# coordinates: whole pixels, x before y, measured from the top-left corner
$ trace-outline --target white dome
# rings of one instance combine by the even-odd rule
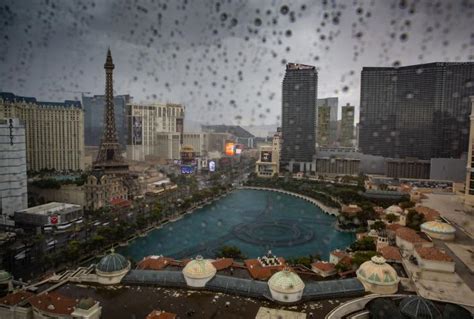
[[[403,213],[403,209],[400,207],[396,205],[393,205],[389,207],[385,210],[386,215],[387,214],[393,214],[397,215]]]
[[[216,269],[210,261],[205,259],[201,256],[197,256],[196,259],[192,260],[186,264],[182,272],[185,277],[195,279],[202,279],[212,277],[216,274]]]
[[[300,292],[304,290],[305,284],[297,274],[289,270],[285,269],[276,273],[269,279],[268,284],[270,289],[282,293],[289,293],[287,294],[293,293]]]
[[[358,278],[364,285],[367,289],[375,293],[383,293],[383,289],[379,292],[377,286],[384,287],[382,286],[388,287],[384,290],[389,291],[398,290],[398,284],[400,280],[394,268],[385,262],[387,261],[383,257],[375,256],[370,260],[363,263],[359,268],[356,273]]]
[[[444,234],[452,234],[456,232],[456,229],[452,226],[450,224],[438,221],[430,221],[423,223],[420,227],[422,231],[426,231]]]

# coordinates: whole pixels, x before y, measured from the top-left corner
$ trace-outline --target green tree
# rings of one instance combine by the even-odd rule
[[[399,218],[397,215],[393,214],[390,213],[385,216],[385,219],[390,223],[396,222],[400,219]]]
[[[418,231],[420,230],[420,225],[425,222],[425,218],[423,214],[417,213],[414,209],[410,209],[408,212],[406,219],[406,226],[415,230]]]
[[[81,251],[81,244],[80,242],[76,240],[73,240],[69,242],[66,248],[65,254],[69,262],[74,262],[79,258]]]
[[[378,231],[386,229],[386,226],[384,222],[379,220],[375,221],[371,226],[371,229],[374,229]]]
[[[365,237],[361,239],[354,242],[350,245],[350,248],[354,251],[371,251],[376,249],[376,246],[373,238],[369,237]]]
[[[222,258],[228,258],[241,259],[245,259],[245,257],[241,251],[237,246],[222,246],[217,253],[217,257]]]
[[[353,260],[353,264],[357,266],[358,267],[363,263],[369,260],[378,253],[375,252],[377,251],[372,250],[370,251],[357,251],[354,255]]]

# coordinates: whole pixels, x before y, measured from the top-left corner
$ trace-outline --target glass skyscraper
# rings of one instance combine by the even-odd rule
[[[469,132],[469,117],[470,111],[469,96],[474,95],[474,62],[456,63],[433,63],[399,67],[364,67],[361,76],[361,92],[360,113],[359,146],[363,153],[395,158],[415,157],[420,159],[441,158],[459,158],[463,152],[467,152]]]
[[[282,137],[283,143],[281,161],[284,164],[291,162],[307,163],[312,162],[315,151],[316,112],[317,90],[317,72],[314,66],[292,63],[288,63],[286,67],[286,73],[283,81],[282,96]]]
[[[92,96],[83,96],[82,101],[84,112],[84,137],[86,146],[99,146],[103,134],[105,98],[105,95],[96,95]],[[130,95],[116,95],[114,98],[115,120],[119,144],[125,147],[127,140],[127,121],[126,106],[131,100]]]

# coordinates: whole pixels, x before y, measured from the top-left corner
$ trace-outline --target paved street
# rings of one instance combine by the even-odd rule
[[[423,199],[421,204],[428,207],[438,210],[441,214],[444,217],[454,224],[461,228],[467,235],[474,239],[474,212],[472,209],[468,209],[462,202],[461,198],[459,196],[452,194],[426,194],[427,199]]]

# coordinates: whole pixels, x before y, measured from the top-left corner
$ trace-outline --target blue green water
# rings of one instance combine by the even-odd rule
[[[324,259],[328,259],[330,251],[337,248],[346,248],[354,239],[354,234],[338,232],[334,227],[336,218],[324,213],[317,207],[303,200],[288,195],[267,191],[243,190],[236,190],[227,196],[192,213],[175,222],[166,224],[162,228],[151,231],[146,237],[138,238],[125,247],[119,248],[120,253],[137,261],[148,255],[162,255],[177,258],[190,258],[198,254],[212,258],[217,250],[224,245],[237,245],[247,257],[252,258],[264,255],[270,248],[274,254],[288,258],[313,254],[320,254]]]

